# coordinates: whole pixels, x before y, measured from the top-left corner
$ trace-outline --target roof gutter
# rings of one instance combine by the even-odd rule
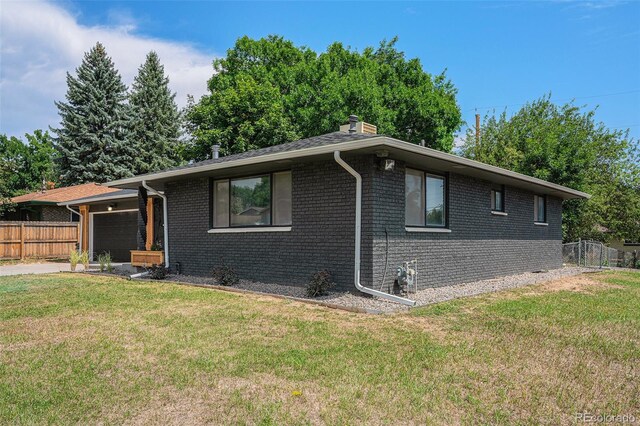
[[[78,215],[80,217],[79,228],[79,234],[80,232],[79,239],[79,246],[78,251],[80,252],[81,251],[83,240],[82,242],[83,232],[83,225],[84,221],[83,219],[83,215],[78,211],[73,210],[69,205],[65,205],[63,206],[71,212]]]
[[[134,194],[119,194],[121,195],[116,195],[108,197],[100,197],[98,196],[94,197],[90,197],[61,202],[57,203],[58,206],[81,205],[82,204],[97,202],[106,202],[114,200],[125,199],[134,199],[138,196]]]
[[[163,214],[164,248],[165,266],[168,270],[169,266],[169,251],[168,224],[168,212],[167,199],[166,195],[162,192],[156,190],[152,188],[147,184],[146,180],[143,180],[141,184],[146,189],[151,193],[156,195],[162,198],[163,202]]]
[[[354,271],[354,282],[357,289],[362,292],[375,296],[410,306],[415,306],[415,301],[365,287],[360,282],[360,268],[361,246],[362,188],[362,180],[361,175],[340,157],[340,151],[335,150],[334,155],[335,161],[356,179],[356,201],[355,224],[355,248]]]

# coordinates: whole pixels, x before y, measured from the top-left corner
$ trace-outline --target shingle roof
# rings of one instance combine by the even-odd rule
[[[539,179],[455,155],[378,134],[351,133],[338,131],[289,143],[208,160],[154,173],[117,180],[105,184],[114,187],[134,189],[147,180],[158,188],[168,181],[193,174],[201,174],[229,168],[311,156],[325,155],[339,151],[343,152],[350,151],[357,152],[364,149],[379,148],[389,149],[397,155],[410,158],[412,162],[429,161],[428,167],[435,167],[433,163],[438,163],[442,171],[453,167],[457,172],[481,179],[493,181],[499,178],[502,183],[521,187],[547,194],[559,196],[565,199],[576,198],[590,198],[586,193]]]
[[[119,189],[102,186],[96,183],[87,183],[85,184],[51,189],[43,192],[39,191],[11,198],[13,203],[30,203],[34,204],[41,203],[55,203],[68,201],[97,195],[111,193]]]
[[[166,172],[177,170],[187,169],[215,163],[222,163],[241,159],[257,157],[269,154],[291,151],[351,141],[360,140],[379,137],[380,135],[374,134],[352,133],[339,131],[282,144],[226,156],[215,159],[205,160],[161,171]],[[141,178],[155,173],[136,176]]]

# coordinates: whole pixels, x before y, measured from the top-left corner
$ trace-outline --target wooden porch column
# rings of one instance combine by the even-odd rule
[[[81,216],[82,226],[82,230],[81,243],[80,247],[81,251],[89,251],[89,205],[82,205],[78,207]]]
[[[146,238],[145,247],[147,251],[151,250],[154,240],[154,217],[153,198],[148,196],[146,207],[147,218],[146,229]]]

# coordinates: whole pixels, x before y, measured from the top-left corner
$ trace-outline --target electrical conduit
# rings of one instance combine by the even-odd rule
[[[362,200],[362,180],[361,175],[340,157],[340,151],[334,151],[334,158],[336,162],[356,179],[356,196],[355,229],[355,248],[354,271],[354,280],[356,288],[361,292],[410,306],[415,306],[415,301],[401,297],[365,287],[360,282],[360,267],[361,245],[361,232]]]

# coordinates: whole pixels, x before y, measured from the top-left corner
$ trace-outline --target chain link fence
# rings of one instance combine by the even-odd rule
[[[593,268],[612,267],[619,267],[636,268],[640,266],[637,252],[625,252],[609,247],[602,243],[597,241],[585,241],[587,240],[563,244],[562,250],[563,260],[563,264]]]

